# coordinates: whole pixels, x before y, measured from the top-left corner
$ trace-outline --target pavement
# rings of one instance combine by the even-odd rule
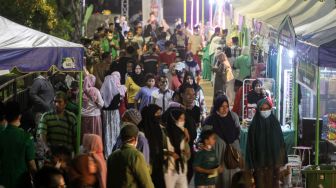
[[[203,90],[205,98],[205,102],[207,107],[208,113],[210,110],[212,105],[213,99],[213,93],[214,93],[213,89],[214,89],[210,81],[201,80],[200,84]]]

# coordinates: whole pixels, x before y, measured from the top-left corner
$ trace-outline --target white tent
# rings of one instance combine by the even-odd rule
[[[24,72],[41,71],[46,71],[52,66],[54,66],[60,70],[71,71],[80,71],[83,67],[83,63],[84,49],[82,45],[66,41],[58,38],[32,29],[18,24],[0,16],[0,70],[9,70],[15,67]]]

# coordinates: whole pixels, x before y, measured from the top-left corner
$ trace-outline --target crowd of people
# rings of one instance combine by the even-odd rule
[[[248,49],[241,49],[238,45],[237,37],[232,37],[232,45],[227,45],[227,30],[216,29],[212,37],[204,37],[205,29],[198,25],[193,27],[193,33],[189,29],[188,24],[177,23],[173,32],[160,26],[152,12],[147,24],[143,25],[136,21],[129,26],[123,17],[115,17],[114,22],[98,28],[92,39],[83,39],[85,50],[85,69],[83,90],[79,91],[78,82],[78,75],[68,73],[58,76],[42,73],[35,79],[30,91],[30,97],[33,105],[32,112],[35,125],[34,137],[19,128],[22,114],[18,102],[9,102],[0,106],[0,118],[3,129],[0,133],[0,184],[7,188],[28,187],[33,184],[35,188],[98,188],[127,187],[186,188],[190,184],[200,188],[207,187],[279,187],[279,168],[286,163],[286,153],[280,125],[271,111],[272,104],[261,91],[261,83],[254,84],[255,91],[251,97],[257,105],[256,115],[252,122],[248,140],[246,156],[238,156],[238,160],[246,162],[245,168],[227,160],[227,156],[237,157],[235,153],[239,154],[240,119],[241,93],[242,80],[250,76]],[[214,99],[211,110],[206,108],[204,92],[200,84],[201,78],[214,81]],[[213,54],[213,60],[202,59],[203,48],[210,48],[209,53]],[[81,126],[80,132],[81,146],[78,154],[76,144],[77,126]],[[80,111],[76,105],[80,91],[83,95],[83,105]],[[76,116],[80,112],[82,117],[81,125],[77,125]],[[235,78],[234,69],[239,69],[239,76]],[[265,173],[272,174],[274,178],[265,178]]]

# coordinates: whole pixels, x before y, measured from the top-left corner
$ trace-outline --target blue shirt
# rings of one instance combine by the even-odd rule
[[[140,102],[139,109],[140,113],[141,111],[144,107],[149,105],[150,103],[151,105],[152,97],[152,93],[157,90],[159,89],[155,87],[152,88],[148,88],[147,86],[143,87],[142,87],[135,97],[135,99],[136,101],[141,100]]]

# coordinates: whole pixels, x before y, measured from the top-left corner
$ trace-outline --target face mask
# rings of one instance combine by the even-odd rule
[[[268,110],[264,111],[260,111],[261,116],[265,119],[269,117],[270,116],[272,111],[271,110]]]
[[[178,127],[182,130],[184,130],[184,128],[185,122],[176,122],[176,126]]]
[[[166,74],[169,72],[169,69],[163,69],[163,73]]]

